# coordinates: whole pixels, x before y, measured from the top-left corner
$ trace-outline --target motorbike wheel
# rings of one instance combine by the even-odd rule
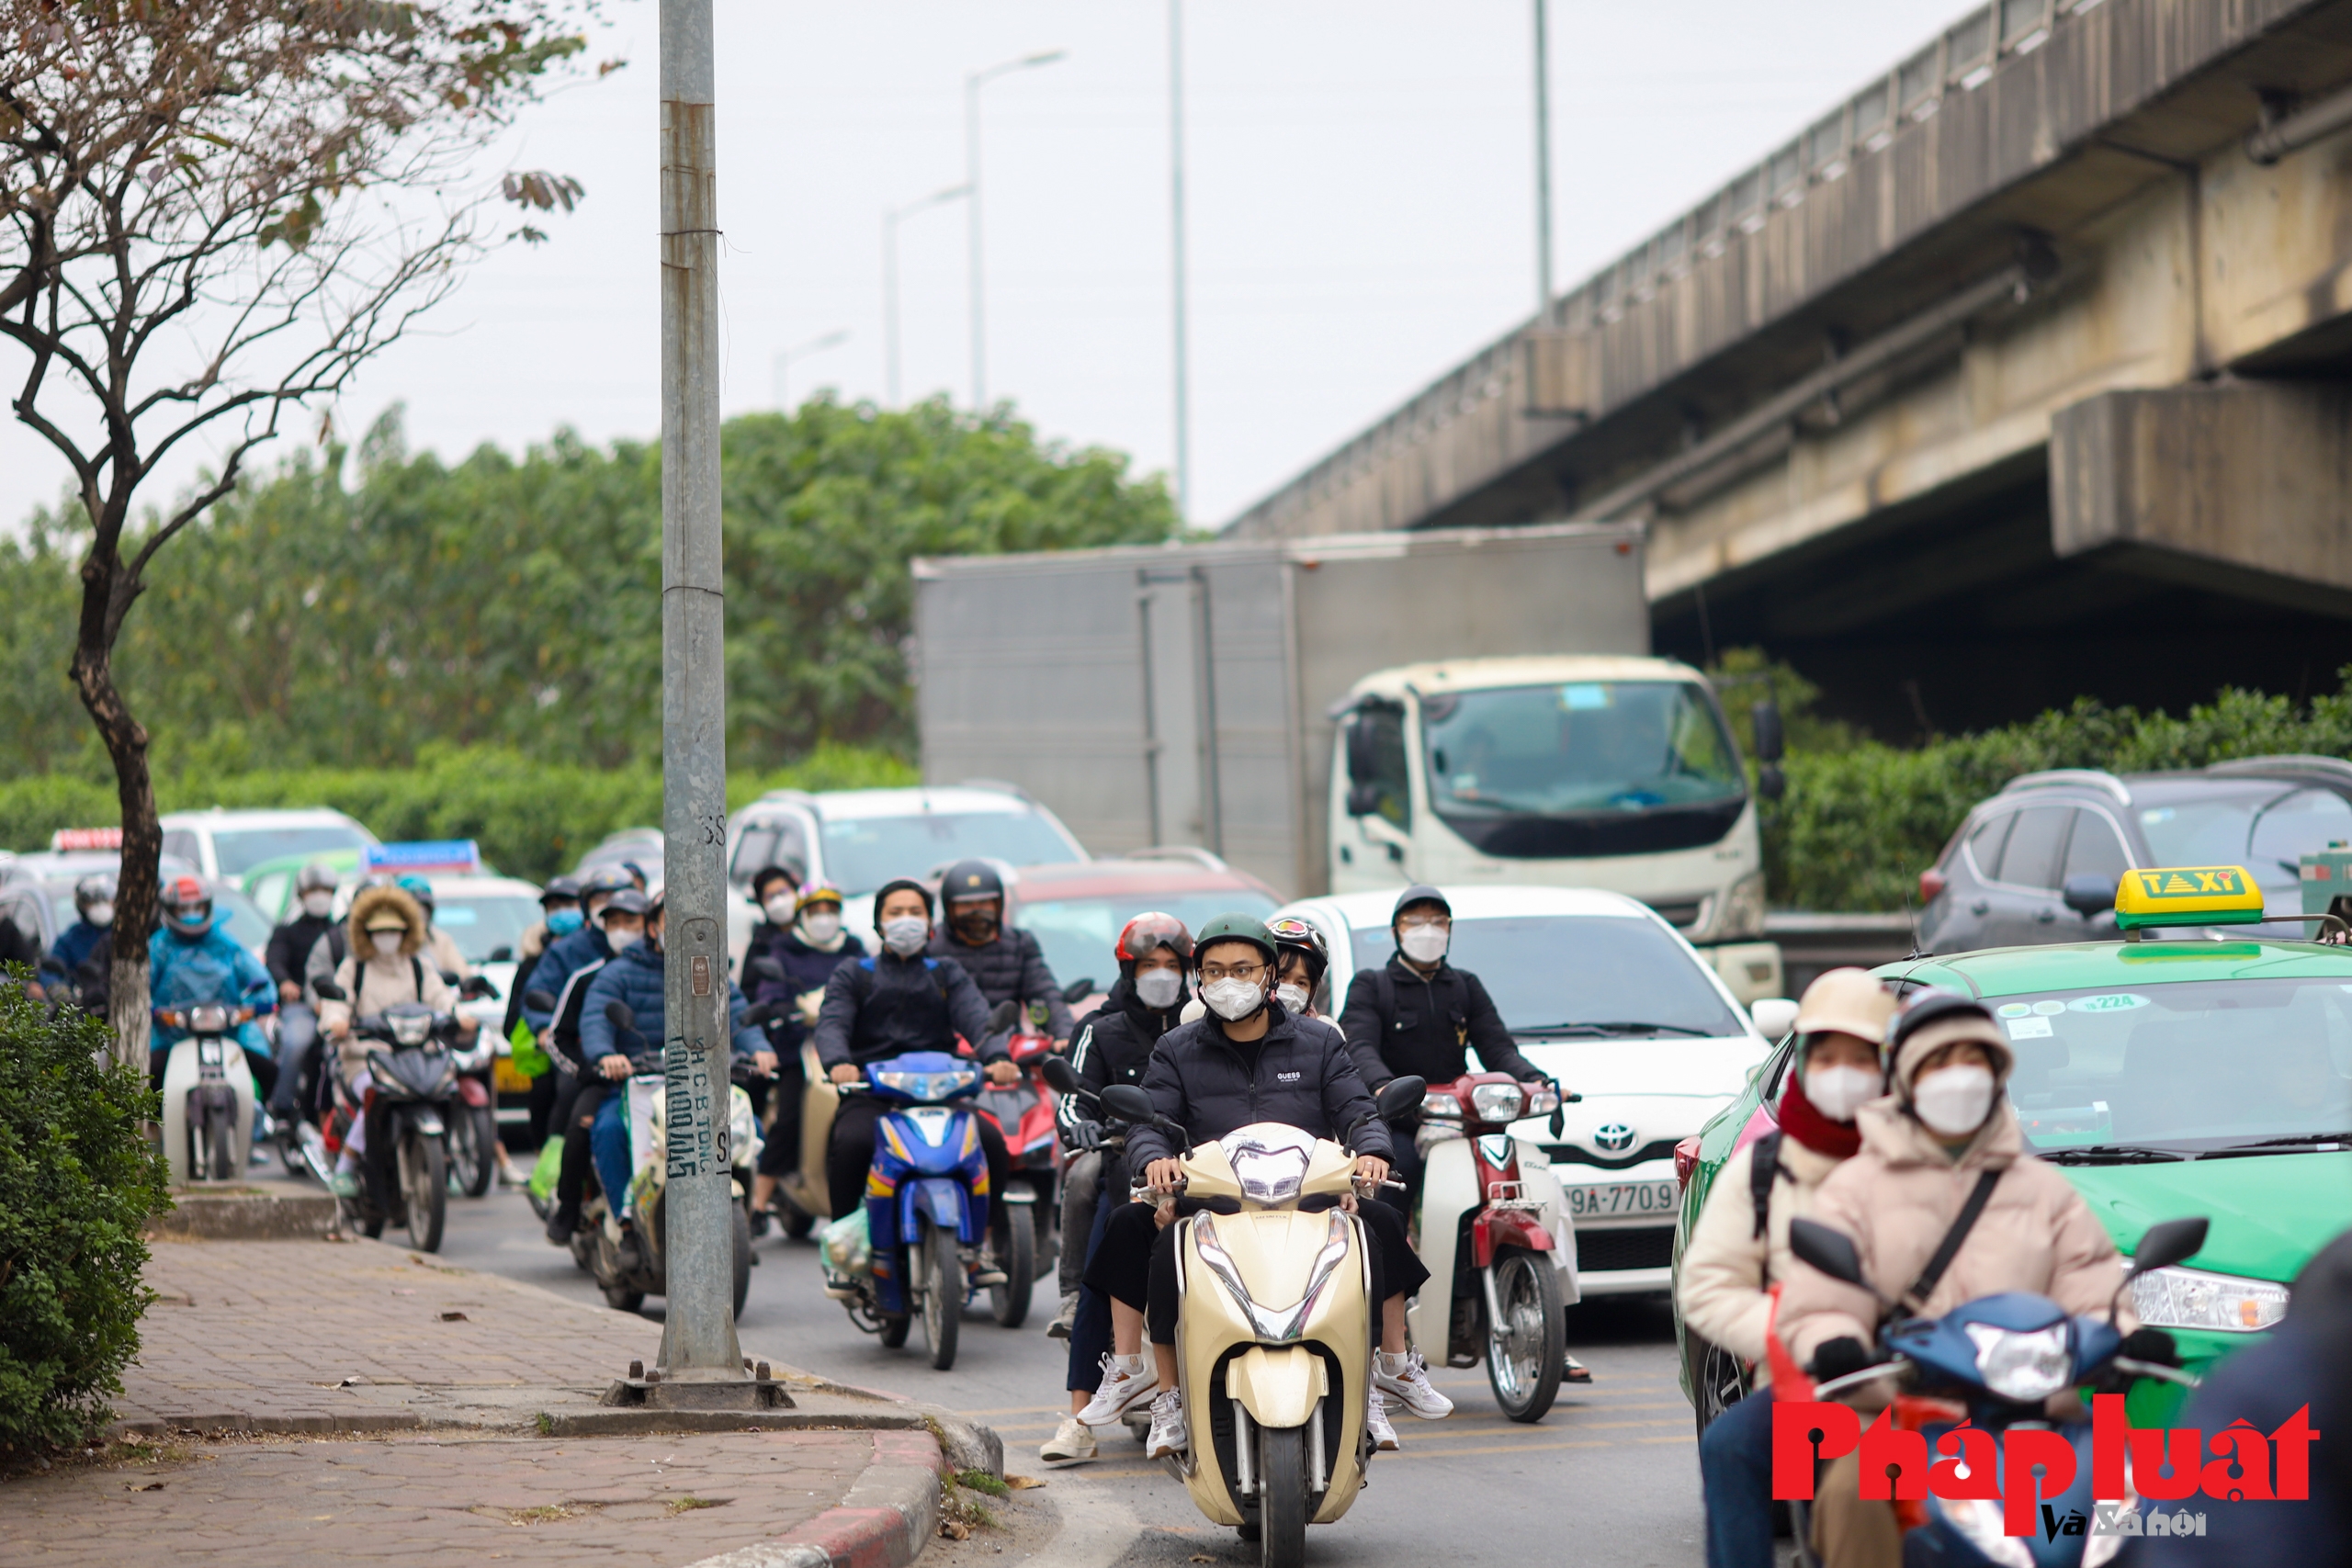
[[[616,1285],[602,1287],[602,1293],[608,1306],[616,1311],[634,1314],[641,1307],[646,1292]]]
[[[903,1348],[909,1338],[912,1320],[910,1315],[884,1316],[878,1337],[881,1344],[888,1348]]]
[[[925,1280],[921,1314],[933,1369],[943,1371],[951,1370],[956,1358],[959,1327],[966,1293],[966,1278],[954,1234],[924,1221],[920,1247]]]
[[[1692,1382],[1697,1435],[1702,1437],[1709,1426],[1747,1395],[1746,1379],[1739,1360],[1721,1348],[1699,1339],[1694,1332],[1691,1337],[1698,1353]]]
[[[201,1160],[197,1168],[211,1179],[222,1181],[232,1179],[240,1174],[236,1169],[230,1112],[219,1107],[208,1110],[204,1130]]]
[[[746,1303],[753,1256],[748,1213],[740,1201],[729,1206],[732,1218],[732,1312],[739,1321]]]
[[[1502,1412],[1513,1422],[1529,1423],[1541,1419],[1553,1404],[1565,1371],[1565,1312],[1555,1269],[1544,1256],[1513,1247],[1500,1253],[1493,1264],[1496,1297],[1502,1309],[1503,1322],[1489,1325],[1487,1358],[1490,1384]]]
[[[447,1196],[447,1159],[440,1140],[411,1130],[402,1139],[397,1150],[398,1177],[405,1207],[404,1224],[413,1247],[421,1252],[437,1252],[444,1228]]]
[[[1305,1449],[1306,1427],[1260,1427],[1259,1431],[1260,1556],[1264,1568],[1301,1568],[1305,1559],[1305,1541],[1309,1511],[1306,1458]]]
[[[481,1198],[487,1193],[496,1174],[495,1146],[498,1135],[495,1113],[490,1107],[457,1106],[449,1135],[451,1166],[460,1190],[468,1198]]]
[[[1035,1227],[1015,1209],[1005,1227],[1006,1255],[999,1259],[1007,1276],[1006,1283],[989,1287],[991,1312],[997,1324],[1016,1330],[1023,1325],[1030,1307],[1036,1268]]]

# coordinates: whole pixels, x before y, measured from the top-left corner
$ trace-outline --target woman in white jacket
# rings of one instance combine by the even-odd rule
[[[1795,1025],[1803,1043],[1778,1107],[1779,1128],[1736,1152],[1717,1174],[1683,1254],[1678,1281],[1679,1303],[1688,1331],[1754,1365],[1755,1391],[1709,1425],[1699,1444],[1707,1521],[1707,1568],[1771,1568],[1774,1560],[1770,1517],[1770,1402],[1766,1351],[1774,1282],[1785,1278],[1792,1260],[1787,1239],[1791,1218],[1809,1215],[1819,1183],[1860,1146],[1855,1113],[1885,1089],[1881,1054],[1896,998],[1862,969],[1826,971],[1805,989]]]

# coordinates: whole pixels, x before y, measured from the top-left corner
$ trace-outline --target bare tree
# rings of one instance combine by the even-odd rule
[[[592,0],[0,0],[0,337],[24,352],[12,412],[65,458],[89,529],[72,678],[117,771],[123,839],[110,991],[118,1058],[144,1070],[149,1032],[148,941],[156,920],[161,833],[147,755],[149,737],[117,684],[111,654],[156,553],[237,486],[248,456],[301,407],[328,398],[450,288],[462,265],[501,241],[541,237],[526,226],[499,234],[492,203],[571,208],[581,187],[548,172],[510,173],[495,190],[470,170],[483,146],[582,49]],[[164,510],[141,492],[160,465],[185,446],[210,459],[205,479]]]

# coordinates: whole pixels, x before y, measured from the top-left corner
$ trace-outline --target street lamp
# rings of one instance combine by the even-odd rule
[[[839,345],[849,338],[850,332],[843,328],[785,349],[775,355],[774,367],[776,400],[779,412],[790,414],[790,406],[786,393],[786,374],[789,366]]]
[[[1547,0],[1532,0],[1534,76],[1535,163],[1538,286],[1538,328],[1548,323],[1554,280],[1548,78]]]
[[[1186,228],[1182,107],[1182,0],[1169,0],[1170,184],[1172,246],[1172,332],[1175,502],[1180,523],[1189,516],[1189,406],[1188,383]]]
[[[968,74],[966,79],[967,118],[967,194],[968,201],[971,344],[973,398],[976,412],[986,407],[983,261],[980,170],[979,88],[989,81],[1018,71],[1049,64],[1066,58],[1066,50],[1052,50],[1000,63]]]
[[[970,186],[960,186],[941,190],[917,201],[885,212],[883,222],[884,262],[883,286],[886,345],[886,405],[894,409],[900,405],[900,344],[898,259],[898,226],[901,220],[928,209],[969,196]]]

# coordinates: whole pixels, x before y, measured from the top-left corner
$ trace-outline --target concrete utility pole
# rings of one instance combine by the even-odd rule
[[[1186,222],[1185,208],[1182,20],[1182,0],[1169,0],[1170,183],[1172,230],[1172,321],[1175,503],[1180,523],[1189,520],[1189,401],[1188,380]]]
[[[732,1313],[732,1215],[728,1150],[729,1089],[729,973],[723,904],[726,825],[725,710],[720,482],[718,232],[715,188],[715,67],[711,0],[660,0],[663,759],[666,1134],[664,1207],[667,1313],[659,1366],[667,1382],[746,1382]]]
[[[966,79],[967,140],[967,176],[965,190],[968,203],[968,263],[970,292],[971,367],[974,411],[984,412],[986,405],[984,302],[979,91],[988,82],[1016,71],[1050,64],[1065,58],[1065,51],[1054,50],[1000,63],[968,74]]]
[[[1548,319],[1554,283],[1548,87],[1547,0],[1532,0],[1535,107],[1535,162],[1539,326]]]

